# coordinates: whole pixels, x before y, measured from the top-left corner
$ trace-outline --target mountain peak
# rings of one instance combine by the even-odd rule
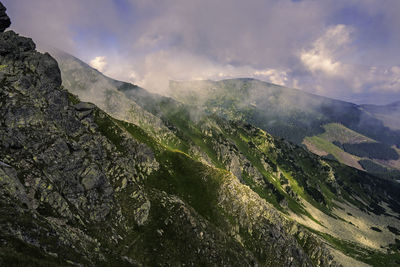
[[[4,32],[11,24],[11,20],[10,19],[6,13],[6,9],[4,5],[0,2],[0,32]]]

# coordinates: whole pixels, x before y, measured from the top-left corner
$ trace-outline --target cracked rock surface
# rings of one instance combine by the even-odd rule
[[[273,264],[289,266],[337,266],[326,248],[315,236],[286,218],[239,181],[241,167],[255,176],[260,175],[248,161],[241,155],[224,162],[237,177],[231,176],[221,170],[194,160],[184,153],[163,148],[142,132],[139,127],[114,119],[92,104],[80,101],[61,86],[61,77],[57,62],[48,54],[38,53],[32,40],[21,36],[12,31],[0,32],[0,266],[18,265],[41,266],[155,266],[159,265],[172,266],[269,266]],[[231,143],[220,141],[217,145],[221,156],[236,149]],[[5,9],[0,5],[1,25],[6,28]]]

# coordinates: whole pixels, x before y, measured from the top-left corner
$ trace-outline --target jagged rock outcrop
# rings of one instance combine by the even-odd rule
[[[63,52],[56,49],[50,49],[52,55],[57,60],[62,71],[63,85],[68,91],[79,96],[82,101],[91,101],[114,118],[131,122],[139,126],[143,129],[155,139],[161,141],[173,144],[179,144],[180,140],[165,126],[159,118],[143,109],[140,105],[142,101],[133,101],[125,97],[124,93],[128,93],[129,91],[133,91],[135,96],[138,94],[149,94],[141,88],[133,85],[113,80],[103,75],[96,70],[91,68],[85,63]]]
[[[185,106],[164,98],[147,109],[135,102],[136,93],[132,92],[127,106],[132,114],[131,123],[113,118],[91,103],[83,102],[62,87],[59,65],[50,55],[36,52],[33,41],[8,30],[0,36],[0,265],[18,265],[151,266],[163,265],[168,266],[338,266],[321,236],[312,233],[278,210],[281,204],[288,212],[302,196],[318,197],[328,190],[323,183],[339,191],[343,189],[337,170],[321,163],[319,158],[312,158],[300,148],[275,139],[257,128],[216,119],[209,119],[200,127],[203,121],[186,119]],[[112,114],[118,108],[120,91],[113,90],[112,96],[101,101]],[[136,90],[134,86],[124,84],[113,88]],[[102,77],[110,86],[116,82]],[[312,196],[306,195],[311,189],[315,189]],[[303,168],[302,161],[307,162],[308,169]],[[77,75],[77,71],[71,71],[71,76]],[[298,189],[305,188],[304,194]],[[324,209],[329,212],[327,204]]]
[[[72,56],[63,54],[59,59],[65,87],[83,98],[93,101],[114,117],[119,113],[133,115],[115,117],[138,125],[129,125],[123,121],[117,124],[127,126],[133,137],[149,145],[156,155],[160,170],[143,178],[145,191],[150,191],[149,202],[145,202],[135,214],[142,214],[138,223],[142,229],[147,229],[148,239],[137,233],[128,238],[122,234],[123,241],[133,239],[134,245],[128,244],[129,249],[124,249],[124,257],[146,264],[171,263],[199,264],[200,254],[205,259],[204,264],[251,265],[335,265],[324,242],[347,254],[351,249],[351,257],[369,263],[384,257],[386,266],[394,264],[396,259],[376,251],[369,251],[357,244],[380,246],[392,251],[396,249],[393,243],[398,238],[385,227],[389,224],[382,220],[379,227],[383,231],[376,235],[376,221],[372,218],[365,219],[369,211],[381,214],[386,211],[381,206],[389,205],[387,212],[398,210],[398,186],[350,169],[331,161],[326,161],[284,140],[275,138],[263,131],[247,123],[227,120],[188,106],[166,97],[155,96],[136,86],[110,79]],[[336,208],[338,203],[351,203],[366,211],[363,215],[354,216]],[[92,113],[91,108],[83,108],[78,105],[82,119]],[[355,219],[375,227],[370,229],[353,225]],[[293,222],[288,216],[310,227],[315,234]],[[127,183],[123,181],[115,190],[125,190]],[[394,218],[389,229],[400,229]],[[217,170],[234,174],[221,176]],[[372,253],[370,258],[364,258],[365,253]],[[361,243],[357,236],[364,236]],[[145,260],[151,258],[151,263]]]
[[[255,248],[258,258],[264,259],[265,266],[338,266],[327,249],[320,240],[316,239],[315,236],[297,224],[285,218],[264,200],[258,198],[256,193],[251,190],[247,187],[241,187],[237,180],[232,177],[227,177],[226,184],[221,189],[219,203],[227,213],[231,215],[236,226],[233,231],[235,236],[247,246]],[[271,247],[267,244],[273,244]],[[246,231],[244,235],[242,231]],[[308,242],[313,244],[307,244]]]
[[[308,258],[302,247],[290,233],[281,230],[279,225],[270,225],[272,221],[258,222],[247,214],[234,224],[247,231],[255,231],[254,224],[264,229],[254,237],[257,245],[253,247],[235,238],[239,233],[225,232],[222,224],[217,227],[204,213],[203,202],[221,200],[221,207],[234,214],[236,209],[243,209],[249,204],[245,201],[232,202],[230,192],[234,182],[228,180],[222,185],[217,170],[187,158],[191,168],[204,168],[200,173],[204,178],[196,181],[207,188],[217,183],[226,189],[202,193],[204,199],[192,207],[186,193],[182,195],[183,199],[158,189],[158,185],[149,186],[146,180],[153,176],[152,180],[161,183],[164,175],[157,172],[161,167],[170,172],[178,172],[181,168],[169,169],[170,158],[159,158],[165,161],[162,167],[152,148],[135,140],[129,133],[132,129],[113,119],[92,104],[81,102],[62,88],[60,71],[56,61],[48,54],[41,54],[35,51],[35,45],[31,39],[20,36],[11,30],[0,34],[0,159],[0,213],[0,264],[58,265],[142,265],[164,264],[175,265],[251,266],[264,265],[273,262],[283,262],[301,266],[312,266],[316,260]],[[275,245],[265,235],[285,240],[280,247]],[[217,221],[225,220],[223,213],[213,211]],[[289,251],[283,248],[288,244],[294,248]],[[326,258],[328,254],[321,253],[318,259]],[[216,210],[217,206],[210,205],[208,209]],[[239,183],[236,187],[244,187]]]
[[[119,184],[125,181],[135,193],[132,197],[132,211],[129,215],[131,220],[138,225],[143,224],[148,217],[149,201],[139,182],[142,178],[158,168],[152,152],[148,147],[122,135],[119,143],[125,147],[124,153],[119,150],[115,144],[104,136],[95,121],[97,117],[105,120],[109,117],[91,104],[81,103],[73,105],[68,92],[61,87],[61,78],[57,63],[49,54],[41,54],[35,51],[35,46],[31,39],[18,36],[13,30],[0,34],[0,118],[0,158],[3,163],[0,167],[0,197],[2,218],[0,222],[1,242],[16,253],[23,253],[16,248],[40,250],[39,255],[47,255],[53,261],[66,260],[90,263],[101,261],[106,258],[99,248],[101,244],[88,229],[100,225],[109,232],[106,239],[118,239],[118,229],[128,222],[126,216],[121,210],[116,191]]]
[[[6,13],[6,9],[2,3],[0,1],[0,32],[4,32],[11,24],[11,23],[10,19]]]

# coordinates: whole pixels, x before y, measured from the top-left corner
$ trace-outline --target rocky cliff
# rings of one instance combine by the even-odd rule
[[[213,201],[221,200],[220,208],[226,210],[230,215],[216,215],[220,219],[234,218],[240,209],[244,217],[231,224],[247,229],[251,224],[256,235],[248,234],[250,238],[255,238],[257,242],[248,247],[233,235],[218,227],[179,197],[146,185],[146,180],[167,165],[161,166],[156,157],[154,149],[133,138],[128,130],[135,126],[119,123],[92,104],[79,101],[62,87],[60,72],[56,61],[48,54],[41,54],[35,51],[35,45],[31,39],[20,36],[11,30],[0,34],[0,181],[1,185],[0,194],[0,263],[8,266],[13,265],[137,265],[147,264],[240,266],[278,263],[288,265],[312,266],[316,263],[333,263],[322,245],[314,248],[321,252],[317,255],[309,255],[292,234],[300,231],[256,196],[243,196],[243,201],[230,202],[233,192],[230,187],[242,190],[242,185],[224,173],[196,162],[185,155],[175,152],[166,152],[166,161],[173,161],[175,157],[184,157],[177,162],[185,162],[198,168],[205,181],[195,181],[202,186],[216,185],[213,196],[210,191],[204,193]],[[258,199],[257,209],[248,213],[243,210],[251,199]]]
[[[134,86],[100,77],[101,73],[76,71],[72,68],[65,68],[62,77],[57,63],[50,55],[37,52],[31,39],[20,36],[11,30],[0,34],[0,265],[11,266],[200,266],[338,266],[336,249],[365,258],[366,253],[385,263],[394,263],[398,258],[381,260],[385,253],[348,243],[338,238],[341,228],[335,228],[331,221],[322,221],[324,217],[349,225],[347,221],[335,214],[334,209],[349,202],[367,213],[380,213],[392,217],[391,231],[381,228],[382,234],[393,240],[397,229],[398,204],[397,187],[393,183],[379,180],[333,162],[326,162],[298,147],[274,138],[263,131],[250,125],[230,122],[217,117],[203,117],[194,119],[185,106],[171,99],[151,95]],[[77,93],[75,86],[84,78],[78,73],[92,75],[103,85],[106,99],[94,98],[94,102],[106,110],[108,114],[93,104],[81,101],[62,86]],[[123,98],[127,110],[117,110],[119,102],[110,105],[110,94]],[[311,227],[304,222],[304,218],[310,218],[319,228]],[[323,211],[320,217],[308,212],[314,210]],[[83,83],[87,89],[94,84]],[[81,97],[91,97],[86,91]],[[2,9],[1,18],[7,17]]]

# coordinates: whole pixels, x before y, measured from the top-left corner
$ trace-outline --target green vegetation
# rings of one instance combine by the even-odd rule
[[[395,180],[399,180],[400,178],[400,170],[388,168],[369,159],[361,159],[363,160],[359,160],[360,165],[368,172],[369,172],[379,177],[387,179]]]
[[[151,187],[164,191],[170,194],[177,195],[191,206],[200,214],[212,222],[220,224],[218,221],[219,214],[217,207],[218,191],[224,175],[227,175],[225,171],[210,168],[199,162],[194,160],[184,153],[179,151],[164,150],[157,157],[160,163],[160,170],[146,180],[146,184]]]
[[[367,171],[373,173],[383,173],[388,171],[389,170],[385,167],[370,160],[366,159],[361,159],[363,160],[359,160],[360,165]]]
[[[274,139],[261,130],[246,124],[223,120],[215,116],[200,115],[194,118],[185,106],[178,106],[172,101],[163,101],[155,111],[181,141],[180,147],[172,147],[162,141],[155,141],[148,133],[138,126],[111,118],[104,114],[96,113],[96,121],[100,131],[116,145],[118,149],[124,152],[122,132],[128,133],[138,141],[146,144],[154,151],[161,168],[144,180],[148,193],[161,192],[177,196],[190,206],[200,215],[219,229],[229,230],[229,216],[218,207],[218,193],[227,171],[224,161],[218,154],[218,146],[224,144],[233,153],[243,155],[262,176],[263,185],[256,182],[251,174],[243,170],[241,178],[253,191],[283,212],[287,212],[286,207],[281,205],[286,201],[287,208],[295,213],[305,215],[317,223],[317,218],[313,218],[298,202],[296,198],[303,198],[325,213],[331,215],[331,208],[334,207],[333,200],[343,201],[337,195],[337,190],[341,190],[343,198],[364,210],[380,214],[385,211],[373,201],[359,182],[361,175],[342,166],[338,169],[332,161],[326,166],[321,166],[320,159],[301,148],[281,140]],[[160,225],[165,212],[158,204],[154,204],[151,215],[154,220],[151,224],[152,231],[146,228],[134,230],[141,237],[138,243],[144,245],[152,239],[156,239],[155,233]],[[337,156],[344,151],[318,135],[307,139]],[[342,250],[346,248],[352,256],[357,259],[356,248],[346,242],[327,236],[322,236]],[[190,149],[194,144],[209,157],[216,168],[211,167],[199,162],[197,156],[192,154]],[[177,239],[175,230],[166,228],[162,234],[172,240]],[[329,180],[330,172],[335,173],[341,185],[333,186]],[[351,197],[354,193],[371,205],[367,206]],[[374,252],[370,262],[380,259],[381,255]],[[246,232],[240,231],[242,238],[246,238]],[[146,255],[151,257],[154,252],[148,251]],[[381,198],[378,191],[377,199]]]
[[[328,159],[335,159],[344,164],[361,169],[362,168],[367,171],[380,177],[388,179],[398,179],[400,176],[400,171],[384,166],[377,160],[384,160],[397,159],[399,156],[396,150],[385,144],[377,142],[367,137],[349,129],[342,125],[337,123],[331,123],[324,126],[325,132],[319,135],[305,138],[303,142],[309,149],[315,153],[323,155],[327,152],[328,156],[323,156]]]
[[[81,102],[78,96],[71,93],[68,93],[68,98],[71,103],[75,105],[76,104],[80,103]]]
[[[143,143],[147,145],[151,148],[156,152],[159,152],[161,148],[161,145],[154,140],[153,138],[148,135],[146,131],[145,131],[141,128],[133,124],[124,121],[120,121],[114,120],[117,124],[118,125],[122,127],[128,132],[129,132],[134,139],[141,143]]]
[[[360,107],[354,104],[308,94],[304,92],[251,79],[233,79],[215,82],[211,81],[171,82],[170,87],[173,96],[187,105],[202,109],[208,114],[216,114],[227,119],[237,121],[245,121],[263,129],[275,136],[279,136],[297,144],[301,144],[306,140],[318,146],[320,151],[311,150],[319,154],[331,154],[339,161],[355,168],[362,168],[358,163],[359,157],[368,157],[372,159],[399,159],[398,153],[389,147],[400,143],[400,135],[396,131],[386,127],[381,121]],[[370,145],[359,144],[366,142],[372,143]]]
[[[323,125],[325,132],[319,136],[324,139],[330,142],[332,142],[336,141],[342,143],[347,143],[352,144],[364,142],[374,142],[374,140],[356,132],[350,129],[339,123],[331,123]]]
[[[335,248],[339,250],[344,253],[344,254],[362,262],[369,264],[375,267],[398,266],[400,263],[400,254],[398,253],[398,249],[394,246],[390,246],[387,253],[379,251],[364,247],[352,242],[339,239],[328,234],[316,231],[310,228],[308,228],[310,231],[315,233],[320,236]],[[396,240],[396,244],[399,244]]]
[[[134,224],[137,203],[131,197],[135,192],[132,184],[120,180],[113,185],[118,188],[125,187],[115,195],[130,223],[118,230],[121,236],[125,235],[119,246],[113,249],[117,254],[130,256],[149,265],[155,265],[159,259],[168,259],[171,265],[182,265],[193,252],[190,246],[199,241],[198,235],[207,233],[223,239],[224,246],[229,246],[224,256],[233,257],[231,248],[240,244],[239,250],[249,249],[260,261],[268,258],[264,250],[265,244],[259,241],[264,232],[252,233],[251,222],[245,222],[239,226],[236,216],[221,208],[222,187],[235,175],[240,182],[246,185],[258,195],[283,213],[304,215],[322,226],[322,219],[312,217],[301,203],[303,199],[329,216],[339,220],[332,212],[336,202],[350,202],[364,211],[380,215],[387,211],[379,204],[386,201],[394,211],[399,211],[397,186],[389,182],[347,167],[335,161],[323,159],[292,143],[271,136],[253,124],[300,143],[305,140],[344,162],[351,158],[356,166],[360,159],[342,150],[342,143],[375,142],[368,134],[363,135],[349,126],[357,122],[361,115],[355,110],[353,105],[331,101],[308,95],[299,97],[299,92],[249,79],[207,83],[202,95],[194,94],[185,87],[181,96],[186,105],[169,98],[153,95],[136,86],[107,79],[107,84],[115,87],[107,90],[104,97],[108,98],[123,94],[149,114],[149,118],[158,118],[138,125],[114,119],[97,109],[93,111],[95,121],[101,134],[111,141],[123,156],[127,156],[130,144],[137,144],[130,137],[150,148],[148,153],[155,157],[156,167],[151,174],[139,176],[141,183],[138,187],[143,188],[143,197],[150,202],[149,214],[145,225]],[[318,232],[321,237],[340,249],[356,257],[369,250]],[[160,121],[174,139],[173,143],[165,136],[156,134]],[[108,225],[99,225],[89,230],[93,233],[109,231]],[[252,208],[237,205],[235,212]],[[309,250],[315,249],[318,244],[311,240]],[[372,262],[382,255],[373,253]],[[199,257],[195,262],[207,264]],[[185,221],[185,215],[190,214],[189,222]],[[344,107],[342,114],[334,113]],[[382,225],[371,230],[383,229]],[[93,80],[98,81],[98,77],[94,75]],[[180,259],[174,256],[184,254]],[[71,102],[77,101],[70,96]]]
[[[122,132],[121,128],[117,127],[116,126],[113,119],[108,115],[100,110],[96,110],[95,113],[95,121],[98,126],[99,131],[106,137],[116,146],[118,150],[123,151],[125,151],[125,147],[123,145],[123,141]]]
[[[327,153],[332,155],[341,162],[346,163],[348,163],[348,158],[345,157],[345,153],[342,149],[323,138],[324,137],[318,136],[314,136],[312,137],[306,137],[305,140],[316,146],[319,149]],[[353,157],[350,155],[348,155],[348,157]]]
[[[342,145],[344,150],[349,153],[353,154],[360,157],[365,157],[386,160],[395,160],[399,159],[399,156],[397,152],[392,148],[388,145],[381,143],[367,143],[351,144],[345,143],[343,144]]]
[[[147,145],[153,149],[157,160],[160,164],[160,169],[146,179],[146,183],[149,188],[155,188],[180,197],[193,207],[195,210],[208,219],[215,218],[217,213],[214,209],[217,205],[216,201],[219,186],[222,181],[223,176],[227,174],[224,169],[217,169],[211,168],[196,160],[182,151],[164,146],[157,142],[138,126],[130,123],[116,120],[109,117],[105,114],[101,114],[97,113],[96,122],[99,126],[99,130],[108,138],[120,149],[124,151],[122,144],[124,139],[121,137],[122,129],[126,130],[134,139]]]

